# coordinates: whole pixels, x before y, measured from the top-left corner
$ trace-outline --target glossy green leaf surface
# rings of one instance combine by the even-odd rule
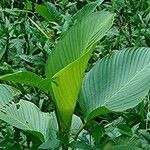
[[[64,38],[60,40],[55,49],[49,56],[48,60],[46,64],[46,76],[48,77],[52,77],[59,71],[86,53],[89,47],[90,47],[101,39],[106,33],[111,26],[113,21],[114,16],[115,15],[105,11],[101,11],[103,12],[99,12],[93,13],[87,17],[86,17],[73,26],[68,32]]]
[[[34,87],[34,86],[40,89],[45,92],[48,92],[50,89],[50,81],[51,83],[50,79],[45,79],[33,73],[28,71],[24,72],[20,71],[21,72],[11,73],[13,74],[8,74],[1,76],[0,75],[0,80],[9,81],[11,81],[23,84],[29,85]]]
[[[73,20],[74,20],[78,21],[82,19],[88,15],[89,15],[94,11],[97,6],[101,4],[104,0],[96,0],[98,1],[89,3],[86,5],[73,16]]]
[[[78,96],[79,91],[81,83],[87,64],[92,52],[95,45],[105,34],[111,26],[113,21],[114,15],[110,13],[102,11],[103,12],[100,12],[94,13],[85,18],[80,22],[76,24],[71,28],[63,39],[59,42],[54,51],[49,57],[46,66],[46,73],[47,77],[52,78],[52,84],[51,84],[58,113],[60,117],[58,118],[61,120],[62,126],[66,127],[67,129],[71,124],[71,120]]]
[[[41,4],[35,4],[35,11],[45,19],[45,20],[50,21],[55,21],[59,15],[59,13],[56,9],[56,6],[53,4],[48,2],[44,4],[42,5],[43,4],[39,5]]]
[[[115,52],[111,55],[107,56],[102,59],[93,67],[89,73],[87,73],[82,84],[79,101],[81,108],[84,113],[87,120],[93,118],[98,115],[107,113],[109,110],[114,111],[123,111],[127,109],[131,108],[135,106],[142,101],[142,100],[148,92],[150,88],[150,48],[130,48],[121,51]]]

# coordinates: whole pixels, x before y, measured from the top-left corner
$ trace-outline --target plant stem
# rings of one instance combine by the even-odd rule
[[[63,126],[61,126],[60,131],[62,135],[62,141],[63,139],[62,143],[63,141],[62,145],[62,149],[64,150],[68,150],[68,148],[70,137],[70,128],[67,128]]]
[[[68,128],[63,125],[61,119],[58,117],[60,116],[58,110],[57,112],[57,108],[56,110],[55,113],[56,111],[56,116],[58,124],[58,126],[61,136],[60,141],[62,141],[62,150],[68,150],[69,141],[70,137],[70,130],[69,126]]]

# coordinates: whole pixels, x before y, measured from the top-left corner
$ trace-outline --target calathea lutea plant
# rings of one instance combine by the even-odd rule
[[[29,101],[21,100],[17,103],[13,102],[13,97],[17,91],[8,85],[2,84],[0,86],[0,119],[18,128],[29,132],[35,135],[43,142],[50,140],[56,139],[56,133],[58,130],[63,134],[66,139],[66,143],[63,145],[63,149],[67,149],[71,136],[75,134],[74,131],[80,127],[82,123],[79,117],[73,115],[77,100],[83,113],[84,123],[85,124],[90,120],[99,115],[105,114],[112,111],[119,112],[133,107],[142,101],[142,98],[148,93],[150,85],[150,48],[128,48],[120,51],[116,51],[100,60],[96,64],[89,72],[85,74],[85,71],[90,57],[97,43],[106,33],[112,25],[114,17],[114,14],[105,11],[90,13],[92,11],[89,11],[83,15],[83,10],[81,10],[74,16],[75,22],[74,24],[66,34],[58,43],[53,51],[49,56],[45,68],[46,79],[31,72],[27,71],[23,72],[21,71],[0,76],[0,79],[6,81],[11,81],[36,87],[48,94],[52,97],[56,108],[56,112],[47,113],[41,112],[37,106]],[[96,7],[97,3],[91,3],[89,7],[85,6],[86,11],[88,7],[92,10]],[[81,13],[82,15],[85,17],[81,17]]]

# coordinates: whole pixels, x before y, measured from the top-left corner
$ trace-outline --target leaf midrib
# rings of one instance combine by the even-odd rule
[[[116,95],[123,89],[127,86],[128,86],[128,83],[129,85],[132,81],[134,79],[144,70],[148,67],[150,66],[150,64],[149,64],[142,69],[143,70],[138,71],[138,73],[133,76],[129,81],[116,92],[107,100],[105,102],[102,106],[104,106],[111,101],[114,96]]]

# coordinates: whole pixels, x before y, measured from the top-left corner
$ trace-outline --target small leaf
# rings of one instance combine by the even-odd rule
[[[89,150],[92,149],[89,145],[82,141],[74,141],[72,142],[68,145],[72,148],[84,149],[87,150],[85,149]]]
[[[0,103],[3,107],[4,106],[10,102],[11,101],[12,101],[15,94],[15,91],[11,88],[13,87],[4,84],[0,84]]]
[[[72,135],[76,135],[77,133],[83,125],[82,121],[81,121],[80,117],[79,117],[75,115],[73,115],[72,120],[71,129],[71,133]]]
[[[59,147],[60,145],[60,141],[54,138],[55,139],[50,139],[42,144],[40,145],[38,149],[45,149],[43,150],[50,149],[54,149]]]
[[[52,4],[52,3],[46,2],[48,3],[40,4],[35,4],[35,11],[47,21],[55,21],[59,15],[59,13],[56,8],[55,5]]]
[[[132,131],[130,127],[126,125],[122,124],[120,124],[116,127],[120,130],[121,133],[128,136],[132,136]]]
[[[7,48],[1,47],[0,54],[0,62],[2,58],[5,53],[6,49]]]

